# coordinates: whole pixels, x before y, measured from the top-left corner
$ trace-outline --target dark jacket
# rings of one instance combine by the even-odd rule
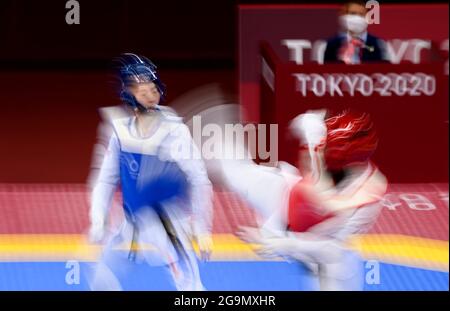
[[[385,50],[384,43],[378,38],[372,35],[367,34],[367,38],[365,44],[368,47],[373,47],[373,51],[370,51],[366,48],[362,48],[361,63],[380,62],[387,62],[386,52]],[[342,62],[338,58],[340,49],[343,43],[345,43],[346,38],[343,36],[337,36],[327,40],[327,44],[324,57],[324,63]]]

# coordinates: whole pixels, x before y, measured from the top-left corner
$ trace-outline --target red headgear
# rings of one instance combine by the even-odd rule
[[[338,170],[351,163],[362,162],[368,161],[376,149],[378,142],[378,138],[369,114],[365,113],[359,113],[347,110],[340,114],[330,118],[325,121],[327,128],[327,140],[325,150],[325,159],[327,167],[332,170]]]

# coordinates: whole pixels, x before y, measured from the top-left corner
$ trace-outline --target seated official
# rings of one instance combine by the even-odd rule
[[[365,17],[367,12],[364,1],[355,0],[345,3],[339,15],[339,22],[341,29],[338,35],[328,40],[324,58],[324,63],[334,63],[357,64],[375,62],[388,62],[385,45],[384,41],[368,33],[367,30],[368,24]]]

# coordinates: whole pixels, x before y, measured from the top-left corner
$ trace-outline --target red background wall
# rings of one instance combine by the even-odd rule
[[[92,149],[96,139],[97,127],[99,120],[98,107],[119,104],[118,98],[111,74],[107,70],[88,71],[84,70],[78,71],[22,71],[0,72],[1,89],[0,96],[1,109],[0,116],[0,140],[1,144],[0,169],[0,182],[85,182],[88,175],[92,153]],[[235,91],[235,75],[233,70],[213,69],[200,71],[192,70],[161,70],[162,79],[168,86],[168,105],[174,99],[193,88],[214,82],[218,82],[231,92]]]
[[[329,67],[332,72],[345,72],[346,67],[336,68],[325,65],[312,65],[310,50],[304,50],[304,65],[295,66],[294,62],[289,61],[289,49],[281,43],[286,39],[324,40],[334,35],[337,30],[337,5],[244,5],[239,7],[239,51],[240,100],[246,120],[250,122],[267,122],[279,124],[280,159],[295,163],[297,142],[286,136],[286,127],[289,121],[298,114],[313,108],[343,108],[351,107],[370,112],[373,116],[380,134],[380,143],[375,159],[392,182],[448,182],[448,75],[443,75],[448,51],[441,51],[443,60],[437,63],[435,74],[440,80],[436,96],[431,98],[425,96],[415,97],[407,96],[381,97],[376,95],[369,97],[331,97],[303,98],[296,93],[292,73],[309,72],[327,73]],[[439,49],[442,42],[448,39],[448,5],[439,4],[427,5],[423,4],[399,5],[380,4],[380,24],[369,25],[369,32],[387,40],[397,39],[406,40],[415,39],[430,40],[432,44]],[[281,62],[296,69],[275,73],[275,75],[287,75],[280,78],[275,86],[275,97],[279,91],[284,93],[283,97],[278,96],[278,100],[270,100],[270,89],[261,90],[261,62],[260,45],[261,41],[267,41]],[[388,65],[393,69],[383,68],[383,72],[416,72],[417,68],[403,59],[402,65]],[[374,67],[348,69],[351,71],[372,73],[378,70],[378,65],[368,65]],[[435,62],[425,50],[422,54],[422,63]]]
[[[286,39],[301,39],[313,41],[318,40],[325,40],[335,35],[338,31],[337,20],[337,13],[340,6],[320,4],[316,5],[239,5],[239,67],[240,89],[240,101],[243,105],[247,120],[258,123],[259,117],[259,80],[260,68],[259,45],[261,41],[268,41],[276,53],[284,61],[289,61],[289,49],[281,42]],[[367,30],[385,40],[396,39],[418,39],[429,40],[438,45],[444,40],[448,38],[448,4],[386,4],[380,3],[380,24],[371,24]],[[304,61],[310,63],[310,50],[305,50]]]

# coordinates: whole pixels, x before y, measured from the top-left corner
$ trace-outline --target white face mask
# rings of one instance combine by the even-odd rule
[[[341,26],[344,30],[349,31],[356,34],[360,34],[366,31],[368,25],[366,20],[365,18],[358,15],[343,15],[339,17],[339,21]]]

